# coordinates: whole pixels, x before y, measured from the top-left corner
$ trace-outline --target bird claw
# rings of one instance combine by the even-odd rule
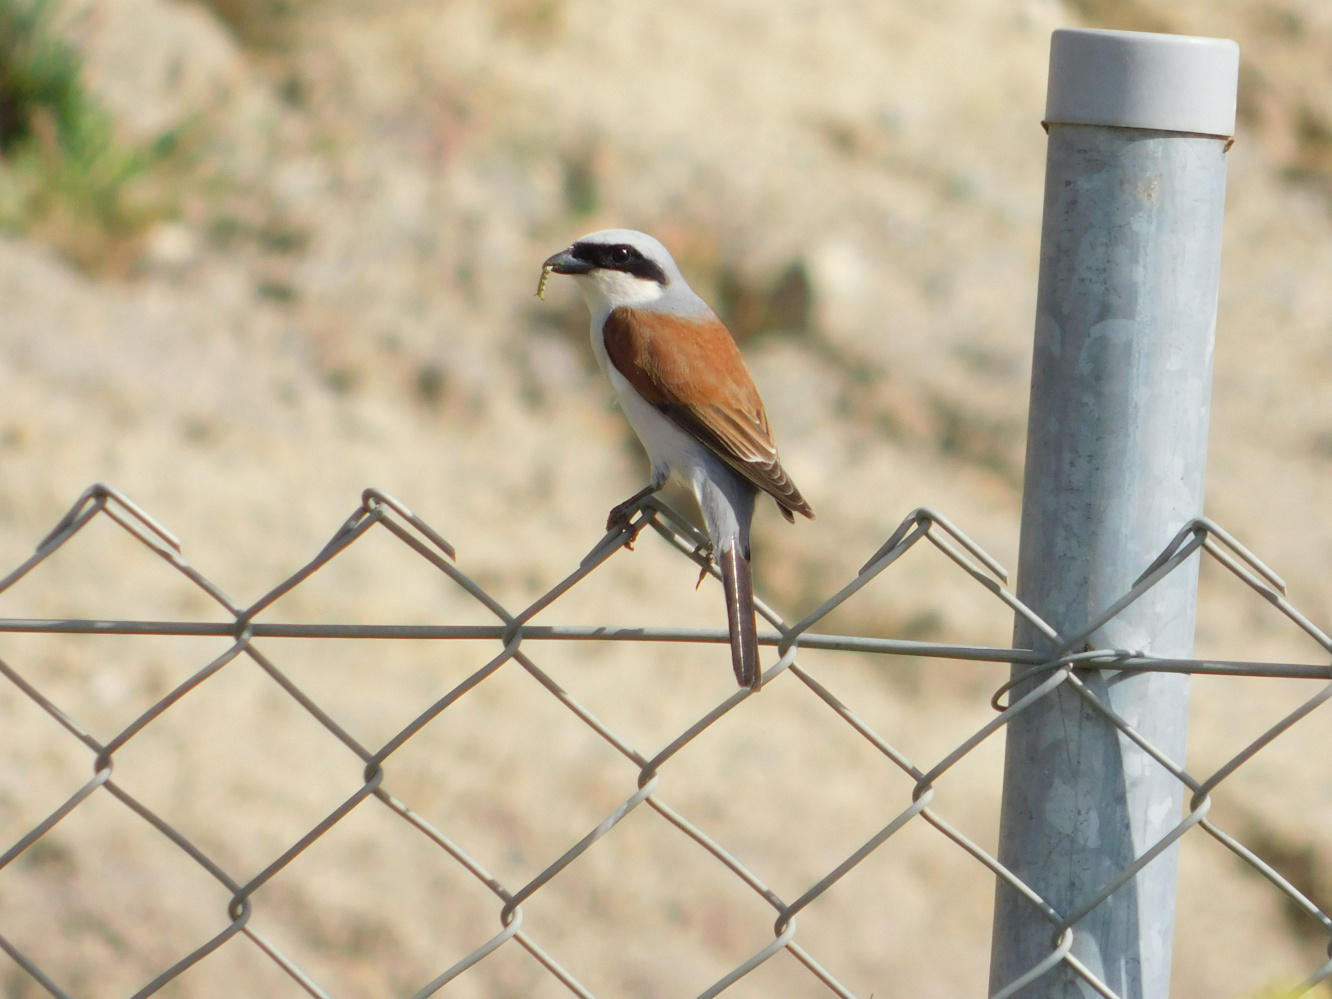
[[[615,506],[610,512],[605,526],[608,533],[620,530],[627,532],[629,537],[622,543],[629,551],[634,550],[634,544],[638,536],[646,525],[646,518],[635,527],[632,523],[632,514],[636,500]]]
[[[694,555],[705,559],[707,561],[702,566],[700,572],[695,588],[697,590],[707,576],[714,560],[714,552],[711,544],[700,545],[694,550]]]
[[[649,486],[625,501],[612,508],[608,515],[606,527],[607,532],[612,532],[618,529],[628,532],[629,536],[624,543],[626,548],[633,551],[633,545],[638,535],[646,525],[648,519],[648,515],[635,527],[631,525],[632,515],[636,511],[641,500],[655,492],[657,487]]]

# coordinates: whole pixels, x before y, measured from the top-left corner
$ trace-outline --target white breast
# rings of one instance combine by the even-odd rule
[[[611,383],[623,412],[648,453],[652,466],[653,485],[661,485],[673,473],[697,493],[701,480],[716,461],[704,446],[650,405],[612,363],[606,350],[603,329],[608,312],[599,314],[594,313],[590,331],[592,347],[599,365]]]

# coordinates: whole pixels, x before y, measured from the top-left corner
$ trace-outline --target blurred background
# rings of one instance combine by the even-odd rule
[[[534,299],[541,260],[585,232],[621,225],[655,233],[738,337],[762,393],[786,464],[820,518],[790,527],[765,503],[755,529],[758,590],[792,621],[844,584],[914,506],[940,508],[1008,566],[1015,565],[1044,160],[1041,122],[1050,31],[1073,25],[1230,36],[1241,44],[1240,131],[1231,153],[1206,511],[1284,575],[1295,603],[1326,628],[1332,599],[1332,7],[1320,0],[953,0],[613,2],[609,0],[0,0],[0,574],[21,562],[87,485],[105,479],[129,494],[184,539],[186,558],[244,604],[310,559],[374,484],[398,496],[456,545],[464,569],[515,610],[564,577],[600,536],[606,510],[643,484],[646,464],[592,359],[582,301],[562,279]],[[389,767],[387,785],[516,889],[633,792],[635,771],[511,664],[410,742]],[[360,785],[358,762],[250,662],[233,663],[117,754],[117,777],[241,879],[253,876]],[[787,676],[672,761],[661,792],[791,899],[908,804],[910,784]],[[374,803],[361,807],[256,895],[255,923],[334,996],[406,996],[498,930],[498,904],[462,869]],[[75,996],[126,996],[225,925],[226,893],[128,810],[100,792],[0,874],[0,930]],[[598,995],[694,995],[770,939],[771,910],[679,833],[642,809],[526,906],[528,931]],[[978,864],[928,828],[909,827],[801,916],[800,940],[858,995],[948,997],[985,992],[992,881]],[[1272,995],[1323,961],[1326,938],[1221,846],[1195,832],[1184,840],[1175,975],[1179,997]],[[1325,708],[1222,786],[1212,815],[1326,907],[1332,903],[1332,798]],[[4,635],[0,656],[103,740],[227,646],[216,640]],[[539,663],[635,745],[654,753],[732,688],[726,649],[540,649]],[[358,738],[382,742],[496,650],[274,640],[265,649]],[[808,667],[918,764],[931,765],[987,720],[1004,667],[811,654]],[[0,615],[222,619],[162,562],[102,522],[0,599]],[[273,608],[269,620],[487,623],[486,616],[392,540],[368,541]],[[829,627],[891,637],[1008,644],[1011,617],[939,556],[921,550],[855,598]],[[719,591],[648,536],[541,616],[541,623],[725,625]],[[13,843],[88,779],[92,755],[8,683],[0,691],[0,843]],[[1195,679],[1189,767],[1208,773],[1317,688],[1316,682]],[[1199,654],[1319,662],[1319,650],[1234,580],[1203,567]],[[234,940],[161,993],[176,996],[299,995],[297,986],[243,938]],[[1002,737],[983,745],[940,785],[938,809],[985,846],[995,842]],[[450,985],[445,995],[499,997],[567,994],[511,944]],[[781,954],[734,989],[735,996],[827,994],[795,961]],[[46,994],[17,964],[0,957],[5,997]]]

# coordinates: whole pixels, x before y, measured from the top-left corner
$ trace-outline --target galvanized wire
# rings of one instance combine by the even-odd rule
[[[634,810],[646,806],[693,842],[773,910],[773,939],[701,993],[714,997],[784,949],[835,996],[855,997],[797,938],[797,915],[907,826],[918,821],[930,826],[1026,899],[1051,925],[1050,953],[993,997],[1009,997],[1062,963],[1106,999],[1119,997],[1072,953],[1078,923],[1192,829],[1201,829],[1239,857],[1332,938],[1332,917],[1236,837],[1208,818],[1214,790],[1273,741],[1332,697],[1332,666],[1266,662],[1158,659],[1137,650],[1082,650],[1091,634],[1199,552],[1209,555],[1306,633],[1324,654],[1332,654],[1332,640],[1288,600],[1282,579],[1218,525],[1202,518],[1187,524],[1125,594],[1074,635],[1061,636],[1012,593],[1003,567],[949,520],[927,507],[911,512],[851,582],[793,626],[760,600],[757,611],[773,628],[760,633],[760,644],[775,647],[777,658],[764,675],[765,685],[788,670],[837,718],[913,782],[910,800],[898,813],[881,817],[880,829],[790,901],[661,796],[660,774],[676,753],[754,694],[744,688],[723,699],[652,756],[639,751],[539,668],[528,650],[548,641],[725,643],[723,629],[532,626],[533,617],[594,572],[647,528],[704,571],[716,575],[703,535],[655,497],[641,500],[627,523],[609,532],[570,574],[522,611],[512,613],[456,565],[452,545],[395,498],[373,489],[315,557],[247,608],[235,602],[183,558],[177,538],[126,496],[100,483],[88,489],[24,562],[0,580],[2,594],[100,516],[110,519],[226,611],[229,622],[0,618],[0,633],[213,636],[232,638],[230,647],[163,696],[104,744],[1,658],[0,675],[93,753],[94,776],[0,855],[0,872],[99,791],[105,791],[219,883],[229,895],[224,928],[141,987],[134,998],[150,996],[237,935],[245,937],[309,996],[330,994],[250,923],[256,892],[366,800],[375,800],[434,845],[496,897],[497,933],[418,988],[415,997],[430,996],[502,947],[518,945],[575,996],[590,999],[594,994],[524,929],[523,905]],[[1187,812],[1175,827],[1071,912],[1060,912],[934,808],[935,786],[964,758],[1021,713],[1062,686],[1070,690],[1189,789]],[[532,676],[549,695],[638,770],[636,784],[610,814],[522,886],[505,886],[460,845],[383,787],[383,763],[435,719],[511,660]],[[309,715],[363,762],[361,786],[245,882],[114,780],[116,754],[178,701],[242,655],[257,664]],[[501,643],[498,652],[376,749],[361,744],[254,643],[267,637],[372,638],[423,641],[490,639]],[[916,764],[802,667],[797,654],[807,649],[1026,664],[1031,669],[995,690],[995,717],[934,764]],[[1125,670],[1329,680],[1328,684],[1210,775],[1196,776],[1155,747],[1096,695],[1084,679],[1094,672]],[[882,639],[816,632],[811,629],[923,539],[939,550],[969,578],[1051,640],[1057,650],[1050,658],[1022,649]],[[492,625],[324,625],[259,622],[256,617],[378,526],[455,583],[497,621]],[[52,974],[0,933],[0,948],[50,995],[67,998]],[[1297,995],[1332,976],[1330,959],[1289,994]]]

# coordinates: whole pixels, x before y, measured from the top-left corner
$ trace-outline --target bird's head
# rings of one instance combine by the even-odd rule
[[[544,262],[538,297],[543,291],[548,273],[573,276],[593,312],[607,312],[621,306],[647,305],[676,292],[683,292],[692,297],[671,255],[659,241],[641,232],[624,229],[610,229],[586,235]]]

